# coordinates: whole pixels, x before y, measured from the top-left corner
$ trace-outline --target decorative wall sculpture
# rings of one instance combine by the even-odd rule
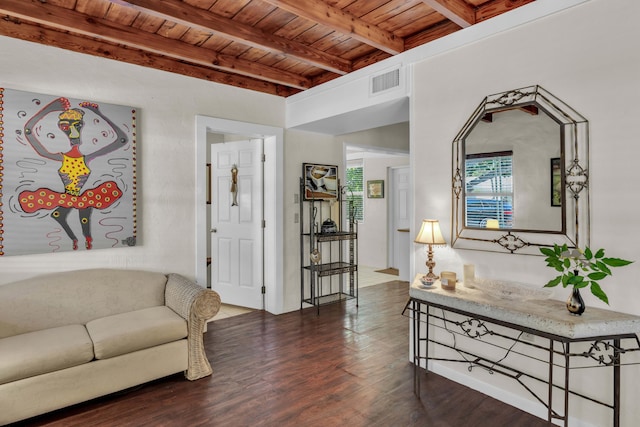
[[[0,256],[133,246],[136,242],[136,109],[129,107],[0,88]]]

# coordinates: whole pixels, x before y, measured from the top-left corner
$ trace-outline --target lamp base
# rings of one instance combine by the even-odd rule
[[[431,271],[427,272],[422,278],[423,281],[432,281],[434,282],[439,279],[439,276],[435,274]]]
[[[434,279],[430,278],[429,278],[425,275],[424,275],[420,277],[420,281],[423,287],[428,288],[429,288],[433,287],[436,282]]]

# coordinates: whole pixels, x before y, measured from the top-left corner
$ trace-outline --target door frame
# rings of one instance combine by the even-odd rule
[[[196,155],[195,174],[196,224],[195,231],[196,253],[194,266],[196,281],[210,287],[207,271],[208,243],[210,230],[208,226],[206,197],[207,185],[208,142],[207,133],[226,134],[236,134],[254,138],[262,138],[265,155],[263,189],[265,227],[264,229],[263,252],[264,285],[267,291],[264,297],[266,311],[275,314],[284,313],[284,285],[283,281],[284,261],[284,225],[283,221],[284,161],[284,132],[282,128],[204,116],[196,114]]]
[[[398,169],[407,169],[411,173],[410,165],[407,165],[401,166],[391,166],[387,168],[388,184],[388,191],[389,197],[387,207],[388,212],[387,217],[387,236],[389,243],[387,257],[389,266],[393,266],[397,254],[395,246],[394,235],[397,230],[394,229],[395,221],[395,203],[397,203],[397,195],[395,191],[396,178],[393,172]],[[412,201],[410,198],[409,203],[411,212],[412,205]]]
[[[398,249],[395,244],[395,237],[397,230],[395,226],[395,205],[397,202],[397,192],[395,191],[396,179],[394,172],[401,169],[406,169],[408,172],[410,177],[409,186],[409,208],[410,218],[413,207],[413,196],[411,190],[411,166],[408,164],[403,166],[394,166],[388,167],[388,191],[389,197],[387,207],[388,212],[387,216],[388,250],[387,257],[389,266],[400,267],[400,265],[394,266],[398,253]]]

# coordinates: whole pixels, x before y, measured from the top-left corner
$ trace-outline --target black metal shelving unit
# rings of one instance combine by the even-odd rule
[[[299,218],[300,226],[300,260],[301,270],[300,283],[301,299],[300,308],[303,309],[305,303],[316,307],[319,315],[320,306],[355,299],[358,305],[358,282],[357,225],[353,205],[346,206],[346,230],[343,230],[343,214],[345,210],[344,189],[338,180],[338,196],[336,201],[318,199],[304,200],[304,180],[300,177],[300,214]],[[328,218],[334,219],[338,227],[338,231],[330,233],[321,233],[321,224]],[[331,203],[338,203],[337,218],[331,218]],[[314,260],[311,253],[315,251],[320,255]]]

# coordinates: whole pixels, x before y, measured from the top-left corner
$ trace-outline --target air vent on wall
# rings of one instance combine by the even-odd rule
[[[378,75],[372,77],[371,82],[371,94],[376,94],[399,86],[400,82],[400,69],[394,69],[394,70]]]

